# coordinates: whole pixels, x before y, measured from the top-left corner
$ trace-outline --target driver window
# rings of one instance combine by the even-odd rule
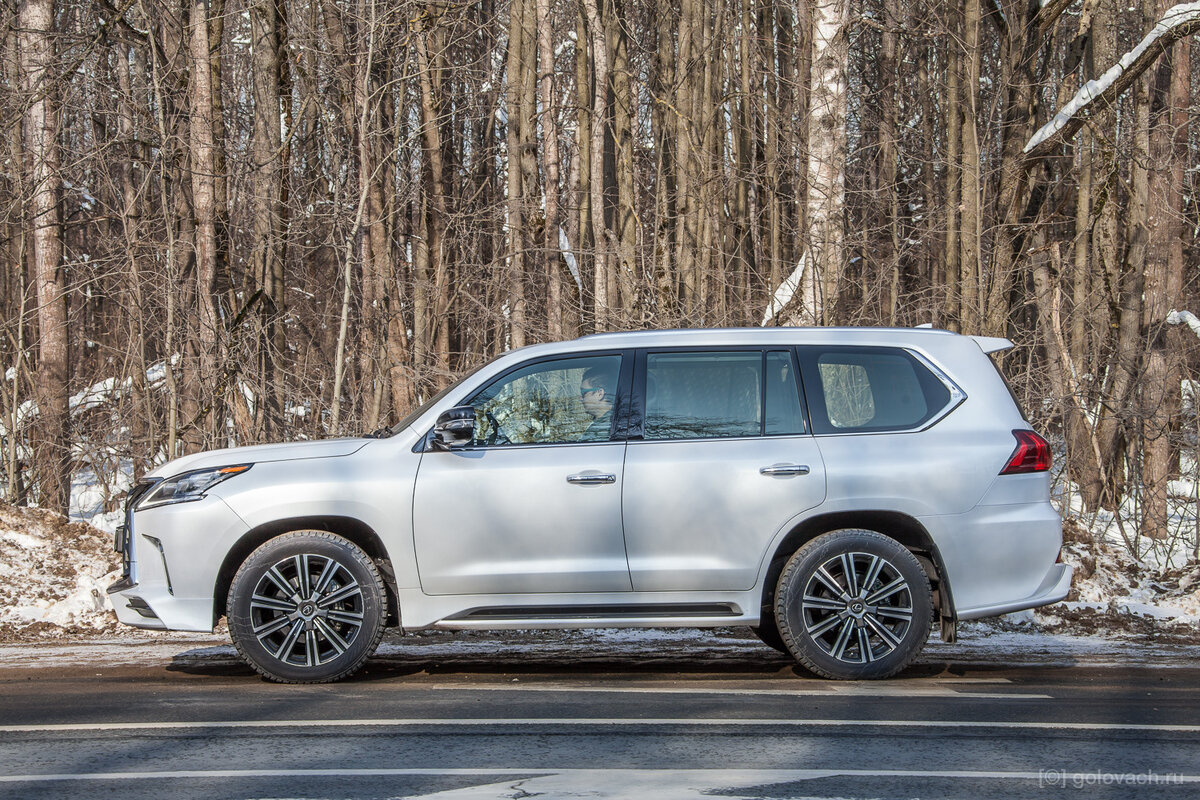
[[[621,360],[619,355],[563,359],[537,363],[508,374],[483,389],[468,402],[476,409],[476,446],[515,444],[540,444],[606,441],[610,438]]]

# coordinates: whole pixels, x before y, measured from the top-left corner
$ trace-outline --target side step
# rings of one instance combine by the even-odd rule
[[[579,605],[490,607],[471,610],[446,620],[476,620],[485,621],[524,620],[576,620],[583,621],[596,619],[615,620],[628,618],[735,617],[742,616],[741,612],[734,604],[714,603],[684,603],[676,604]]]

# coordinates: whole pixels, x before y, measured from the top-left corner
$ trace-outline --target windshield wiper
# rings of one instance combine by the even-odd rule
[[[385,426],[369,433],[364,434],[362,438],[379,439],[385,439],[394,435],[395,431],[390,427]]]

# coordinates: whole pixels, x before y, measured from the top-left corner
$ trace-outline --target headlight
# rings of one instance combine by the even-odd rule
[[[192,471],[164,479],[142,499],[137,504],[137,509],[144,509],[162,505],[199,500],[204,496],[206,491],[223,481],[243,473],[251,468],[251,463]]]

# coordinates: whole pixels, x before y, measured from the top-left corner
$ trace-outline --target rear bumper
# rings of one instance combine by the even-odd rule
[[[959,610],[958,615],[959,620],[973,620],[1042,606],[1063,600],[1069,594],[1073,572],[1072,566],[1064,564],[1054,564],[1036,591],[1030,596],[1017,601]]]
[[[951,587],[956,617],[963,620],[980,618],[1044,605],[1062,600],[1069,591],[1072,572],[1070,567],[1056,562],[1061,546],[1061,517],[1048,501],[981,505],[964,514],[932,516],[919,518],[935,543]]]

